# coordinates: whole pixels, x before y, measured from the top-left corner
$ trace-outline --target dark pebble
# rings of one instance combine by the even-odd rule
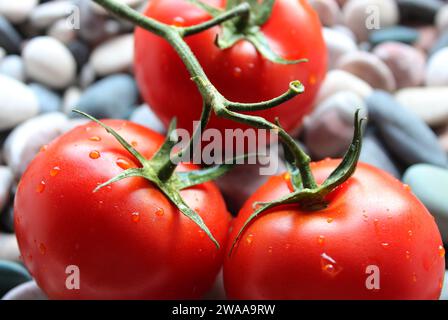
[[[436,15],[438,11],[443,5],[443,1],[439,0],[397,0],[398,5],[400,14],[400,22],[403,23],[408,23],[406,22],[414,23],[418,22],[424,24],[433,24]]]
[[[20,35],[8,21],[4,17],[0,16],[0,47],[3,47],[7,53],[12,54],[16,54],[20,52],[20,48],[22,40]]]
[[[90,54],[90,50],[87,45],[83,42],[78,40],[74,40],[67,44],[67,46],[70,51],[74,57],[77,65],[77,70],[80,71],[82,67],[86,64],[89,59]]]
[[[0,296],[2,296],[7,292],[13,288],[27,281],[32,280],[27,270],[21,265],[17,263],[9,261],[0,260]]]

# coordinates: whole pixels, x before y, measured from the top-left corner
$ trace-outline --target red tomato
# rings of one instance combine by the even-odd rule
[[[97,124],[91,123],[76,128],[57,139],[37,155],[22,178],[18,188],[15,205],[15,225],[22,258],[39,285],[51,299],[180,299],[201,297],[212,285],[222,263],[223,250],[218,250],[198,226],[186,217],[154,186],[143,178],[127,178],[93,193],[96,186],[115,176],[128,167],[136,167],[138,162],[116,140]],[[199,213],[219,243],[224,244],[227,234],[230,218],[221,194],[213,183],[205,183],[180,192],[188,205]],[[106,120],[105,123],[115,129],[147,158],[151,157],[163,142],[163,136],[131,122],[119,120]],[[66,285],[66,267],[74,264],[80,269],[80,290],[67,290]],[[188,164],[180,164],[180,170],[192,170],[198,167]]]
[[[210,80],[225,97],[233,101],[242,102],[257,102],[274,98],[287,90],[290,82],[299,79],[306,87],[305,93],[276,108],[252,113],[263,117],[270,121],[274,121],[275,117],[279,117],[286,130],[290,131],[299,126],[303,117],[310,111],[313,100],[326,71],[327,58],[325,45],[321,33],[321,27],[318,17],[306,0],[276,0],[271,17],[261,28],[274,52],[286,59],[295,59],[308,58],[310,62],[293,65],[283,65],[270,62],[260,55],[252,44],[247,41],[241,41],[227,50],[220,50],[214,42],[222,27],[218,26],[193,36],[187,37],[186,41],[198,59]],[[194,121],[200,118],[202,107],[202,99],[186,68],[175,52],[165,40],[138,27],[135,33],[135,73],[140,90],[145,100],[166,125],[174,117],[178,117],[178,126],[191,131]],[[211,16],[186,0],[153,0],[149,4],[145,14],[164,23],[181,26],[190,26],[209,20]],[[246,126],[227,120],[218,118],[213,115],[209,126],[222,130],[226,128],[246,128]],[[226,2],[222,0],[207,0],[209,4],[223,8]]]
[[[224,271],[225,286],[228,297],[234,299],[437,299],[441,291],[445,269],[444,251],[440,234],[433,218],[424,206],[411,192],[408,187],[386,173],[366,164],[360,163],[352,177],[329,195],[329,206],[324,210],[313,212],[303,212],[293,206],[274,209],[260,216],[246,229],[230,257],[225,258]],[[270,201],[290,192],[289,185],[285,176],[276,176],[267,181],[245,204],[235,221],[229,241],[231,243],[242,226],[253,211],[252,204],[256,201]],[[339,163],[335,159],[312,163],[312,170],[318,182],[322,182]],[[379,289],[367,290],[366,279],[372,274],[379,275]],[[367,266],[377,266],[379,272],[366,272]]]

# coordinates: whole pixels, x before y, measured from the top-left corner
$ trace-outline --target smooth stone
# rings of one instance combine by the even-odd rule
[[[395,79],[391,71],[385,63],[376,56],[370,53],[361,51],[349,53],[339,59],[336,65],[337,69],[343,70],[351,73],[365,81],[371,86],[376,89],[380,89],[388,91],[394,91],[396,87]]]
[[[164,125],[160,120],[148,106],[145,103],[144,105],[137,107],[132,113],[129,118],[129,120],[136,123],[144,126],[162,134],[166,132]]]
[[[402,106],[399,101],[396,101],[393,96],[383,91],[376,91],[365,100],[368,107],[370,120],[378,130],[378,134],[391,154],[404,164],[411,165],[418,163],[426,163],[441,166],[448,166],[448,155],[443,151],[434,133],[419,117]]]
[[[400,26],[396,26],[392,27],[379,30],[376,30],[371,33],[369,37],[369,42],[374,46],[384,42],[388,42],[393,41],[400,42],[408,44],[412,44],[416,42],[419,37],[419,33],[416,29],[408,27]]]
[[[448,190],[448,170],[443,168],[426,164],[416,164],[407,169],[403,177],[403,182],[408,185],[409,185],[412,191],[428,209],[435,218],[444,242],[448,242],[448,203],[446,195],[446,191]]]
[[[439,142],[441,145],[443,149],[447,154],[448,152],[448,125],[442,132],[439,136]]]
[[[135,8],[142,4],[145,1],[143,0],[117,0],[115,1],[126,5],[132,8]],[[105,15],[109,15],[109,12],[101,6],[93,2],[91,2],[91,7],[94,12],[98,14]]]
[[[322,25],[329,27],[339,23],[342,19],[342,13],[340,8],[335,0],[310,0],[309,3],[317,13],[321,21]]]
[[[2,61],[7,54],[5,49],[1,47],[0,48],[0,62]]]
[[[5,166],[0,166],[0,214],[4,208],[5,209],[7,203],[9,202],[12,184],[14,178],[12,170],[9,167]]]
[[[94,83],[97,77],[97,76],[92,66],[88,63],[86,63],[86,64],[82,66],[79,77],[79,84],[82,89],[85,89]]]
[[[360,156],[359,160],[362,162],[367,163],[385,171],[399,179],[401,176],[400,170],[383,144],[380,140],[376,135],[375,129],[368,128],[363,138],[362,143],[362,147]]]
[[[88,62],[90,54],[90,50],[88,46],[83,42],[78,40],[74,40],[67,44],[67,48],[69,49],[73,56],[76,62],[77,68],[77,70],[81,70],[82,67]]]
[[[77,31],[81,39],[82,40],[90,44],[96,44],[101,41],[104,41],[109,35],[106,29],[107,16],[96,13],[92,9],[92,1],[88,0],[79,0],[80,18],[80,26],[83,26]]]
[[[70,41],[75,40],[76,36],[76,29],[75,29],[68,23],[67,22],[66,18],[55,21],[47,31],[47,35],[60,41],[61,43],[68,44]]]
[[[12,204],[11,206],[2,212],[0,212],[0,230],[2,230],[2,232],[9,233],[14,233],[14,208]]]
[[[68,121],[65,115],[59,112],[53,112],[40,115],[31,119],[16,127],[7,138],[4,145],[4,157],[6,162],[14,173],[16,177],[20,177],[24,172],[29,164],[35,156],[41,149],[41,147],[49,143],[64,132]]]
[[[443,1],[439,0],[396,0],[399,9],[401,22],[420,23],[427,23],[431,24],[434,22],[437,12],[441,9],[443,5]]]
[[[38,114],[39,108],[39,102],[32,90],[22,83],[12,78],[0,74],[0,131],[10,129],[22,122]]]
[[[445,271],[444,281],[440,298],[440,300],[448,300],[448,271]]]
[[[66,114],[70,114],[75,107],[81,96],[82,92],[78,87],[69,87],[65,92],[63,98],[63,104],[62,111]]]
[[[8,19],[12,23],[16,24],[24,22],[28,17],[37,4],[38,0],[11,0],[7,1],[0,1],[0,14]]]
[[[320,103],[316,108],[313,113],[304,120],[304,141],[306,146],[311,153],[313,159],[322,159],[328,157],[340,157],[344,155],[350,145],[353,135],[354,116],[357,109],[361,108],[360,117],[365,117],[367,114],[367,109],[363,99],[353,92],[347,91],[341,91],[331,96]]]
[[[4,58],[0,63],[0,74],[2,74],[8,76],[22,82],[26,81],[25,80],[25,70],[23,61],[21,57],[17,55],[9,55]]]
[[[369,84],[363,80],[348,72],[341,70],[331,70],[327,75],[322,84],[316,99],[315,104],[317,105],[327,98],[338,92],[343,91],[351,91],[357,94],[362,98],[364,98],[371,94],[373,90]]]
[[[448,4],[446,4],[437,12],[436,19],[436,25],[439,31],[441,32],[448,31]]]
[[[381,29],[389,27],[394,25],[398,22],[399,16],[398,8],[396,2],[393,0],[349,0],[343,7],[344,22],[356,35],[359,41],[367,41],[374,27]],[[378,26],[370,26],[369,23],[374,23],[372,13],[377,13],[380,17]],[[375,8],[374,12],[370,11],[369,8]]]
[[[1,232],[0,233],[0,260],[4,260],[20,262],[20,253],[17,241],[16,235],[14,234],[9,234]]]
[[[39,107],[40,113],[44,113],[58,111],[61,105],[61,99],[58,94],[54,92],[46,87],[40,84],[36,83],[32,83],[28,86],[34,93],[38,99],[39,103]]]
[[[357,46],[355,41],[343,32],[328,28],[323,27],[323,36],[327,47],[328,57],[328,68],[333,70],[335,66],[340,57],[350,52],[354,52],[358,50]]]
[[[426,59],[424,54],[420,51],[409,45],[397,42],[386,42],[379,45],[373,50],[373,54],[380,58],[389,68],[393,75],[397,86],[397,88],[411,87],[418,86],[423,83],[426,67]]]
[[[118,74],[109,76],[95,83],[84,91],[77,104],[77,108],[98,118],[128,118],[132,111],[138,100],[138,90],[135,81],[131,76],[123,74]]]
[[[13,288],[23,283],[31,280],[31,277],[26,269],[21,265],[17,263],[10,261],[0,260],[0,296],[3,296],[7,292]]]
[[[20,48],[22,40],[22,38],[13,26],[5,18],[0,15],[0,47],[3,47],[7,53],[11,54],[15,54],[20,52]]]
[[[2,298],[2,300],[48,300],[48,298],[42,290],[38,287],[36,282],[33,280],[21,284],[7,292]]]
[[[134,38],[133,34],[126,34],[107,41],[95,48],[91,55],[90,62],[94,70],[99,76],[103,76],[124,71],[131,69],[133,63],[134,49]]]
[[[31,39],[24,47],[22,55],[25,63],[25,67],[29,77],[50,87],[56,89],[60,89],[66,87],[74,81],[76,73],[76,63],[74,58],[70,51],[59,41],[47,36],[42,36]]]
[[[433,55],[432,55],[428,61],[425,79],[426,86],[448,86],[448,47],[445,48],[438,51]]]
[[[417,115],[425,122],[429,125],[434,127],[446,124],[448,120],[448,86],[443,87],[419,87],[400,89],[395,95],[397,101],[407,109]]]
[[[429,55],[431,56],[440,50],[444,48],[448,47],[448,31],[445,31],[444,33],[439,36],[437,40],[434,44],[429,51]]]
[[[430,25],[431,26],[426,26],[418,27],[417,30],[419,34],[418,40],[413,44],[414,47],[425,52],[429,52],[438,40],[439,35],[437,30],[434,26]]]
[[[58,20],[69,17],[77,8],[74,3],[70,0],[62,0],[60,1],[53,1],[41,4],[36,7],[33,11],[30,16],[30,21],[32,25],[36,28],[42,29],[46,28],[50,26]]]

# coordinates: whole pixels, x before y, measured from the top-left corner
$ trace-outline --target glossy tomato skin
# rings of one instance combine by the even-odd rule
[[[115,139],[96,124],[90,123],[76,128],[60,137],[41,151],[30,165],[20,182],[15,202],[15,227],[23,260],[41,288],[51,299],[176,299],[199,298],[211,287],[222,264],[223,250],[218,250],[204,233],[192,222],[177,210],[158,189],[142,178],[128,178],[93,193],[95,187],[120,173],[129,166],[136,167],[136,161]],[[181,192],[186,202],[199,213],[220,244],[225,244],[230,218],[219,190],[213,183],[205,183]],[[106,120],[105,123],[115,129],[147,158],[151,157],[165,139],[155,132],[130,122],[119,120]],[[77,265],[80,271],[80,290],[67,290],[66,285],[66,268],[70,265]],[[198,167],[184,163],[179,170],[192,170]]]
[[[325,74],[327,59],[325,46],[321,33],[321,27],[318,17],[306,0],[276,0],[270,19],[261,28],[273,50],[282,57],[288,59],[308,58],[310,62],[293,65],[281,65],[268,61],[259,54],[252,44],[246,41],[241,41],[227,50],[220,50],[214,43],[216,36],[220,31],[220,27],[215,27],[193,36],[187,37],[186,41],[198,59],[210,80],[225,97],[231,100],[241,102],[257,102],[274,98],[287,90],[289,83],[294,80],[300,80],[306,87],[305,93],[274,109],[252,113],[265,117],[272,122],[278,116],[286,130],[290,131],[299,126],[304,115],[310,111],[314,97]],[[179,127],[192,131],[193,121],[198,120],[202,109],[202,98],[181,60],[165,40],[138,27],[135,32],[135,74],[141,92],[145,100],[166,125],[176,115]],[[211,16],[187,1],[181,0],[153,0],[149,4],[145,14],[164,23],[182,26],[194,25],[208,20]],[[218,119],[213,115],[209,126],[223,130],[227,128],[245,128],[245,126],[225,119]],[[207,0],[208,3],[218,7],[225,7],[225,0]]]
[[[301,212],[295,207],[285,207],[274,210],[261,216],[247,228],[230,258],[226,257],[224,267],[224,279],[227,296],[232,299],[439,299],[445,270],[444,251],[440,234],[433,218],[419,200],[400,182],[388,174],[369,165],[360,163],[353,177],[331,194],[329,208],[316,212]],[[231,243],[244,222],[253,211],[252,207],[253,201],[269,201],[289,193],[289,186],[284,176],[274,176],[247,201],[236,219],[229,239]],[[335,160],[327,160],[311,165],[318,182],[322,182],[339,163]],[[373,271],[366,272],[366,268],[370,265],[379,267],[380,289],[367,290],[366,281]]]

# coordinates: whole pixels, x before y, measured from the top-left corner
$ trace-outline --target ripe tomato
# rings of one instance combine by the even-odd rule
[[[294,80],[300,80],[306,87],[305,93],[276,108],[252,113],[263,117],[270,121],[279,116],[284,128],[289,131],[299,126],[303,117],[310,111],[313,100],[326,71],[327,58],[325,45],[321,33],[321,27],[318,17],[306,0],[277,0],[274,5],[271,17],[261,28],[273,52],[288,60],[308,58],[310,62],[293,65],[283,65],[270,62],[260,55],[252,44],[244,40],[224,51],[215,46],[215,38],[222,28],[218,26],[198,34],[185,38],[211,81],[226,98],[239,102],[257,102],[274,98],[287,90],[289,83]],[[135,74],[141,92],[145,100],[166,125],[174,117],[178,117],[178,126],[191,131],[194,121],[200,118],[202,107],[202,99],[186,68],[175,52],[164,39],[138,27],[135,32]],[[180,26],[190,26],[209,20],[211,15],[185,0],[152,0],[144,14],[165,23]],[[226,128],[246,128],[246,126],[228,120],[216,118],[213,114],[209,127],[217,128],[222,131]],[[225,0],[205,0],[215,7],[225,8]]]
[[[116,140],[97,124],[90,123],[76,128],[57,139],[41,151],[28,168],[19,185],[15,205],[15,224],[19,245],[24,262],[40,286],[51,299],[181,299],[201,297],[212,285],[222,263],[223,250],[218,250],[198,226],[186,217],[153,185],[143,178],[127,178],[93,193],[98,184],[105,182],[129,167],[136,167],[138,162]],[[220,244],[225,244],[230,218],[221,194],[213,183],[205,183],[198,186],[183,190],[181,194],[189,206],[197,211]],[[150,130],[130,122],[119,120],[105,120],[107,124],[117,131],[147,158],[151,157],[163,142],[164,137]],[[70,265],[78,266],[80,273],[80,290],[67,290],[66,285],[66,268]],[[180,164],[179,170],[190,170],[198,168],[190,164]]]
[[[275,209],[261,215],[246,229],[230,257],[225,258],[224,279],[228,298],[237,299],[437,299],[440,294],[445,270],[444,251],[440,234],[432,216],[423,205],[411,192],[409,188],[391,176],[369,165],[360,163],[354,175],[329,195],[329,205],[326,209],[314,212],[304,212],[291,205]],[[290,192],[290,185],[285,176],[275,176],[259,189],[244,205],[235,221],[229,242],[233,242],[237,233],[253,211],[252,204],[256,201],[271,201]],[[321,183],[339,163],[335,160],[326,160],[311,164],[317,182]],[[369,275],[379,275],[379,289],[367,289],[366,282]],[[368,266],[376,266],[378,272],[366,271]]]

